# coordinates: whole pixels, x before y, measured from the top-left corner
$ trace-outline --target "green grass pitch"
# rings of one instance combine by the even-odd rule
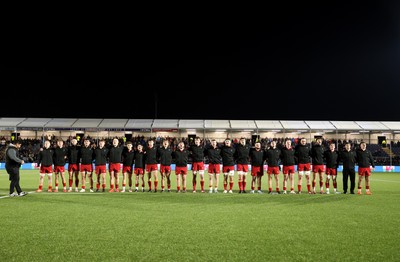
[[[40,193],[31,193],[24,197],[7,198],[9,181],[5,170],[0,170],[0,257],[1,261],[398,261],[400,256],[399,246],[400,236],[398,230],[400,222],[400,173],[372,173],[371,182],[372,195],[326,194],[309,195],[305,193],[298,195],[238,194],[237,173],[235,177],[234,194],[222,194],[222,175],[220,179],[219,194],[191,193],[191,171],[188,176],[188,193],[175,194],[176,175],[172,174],[173,188],[171,193]],[[29,171],[21,170],[21,185],[24,191],[33,192],[38,187],[39,175],[37,170]],[[338,189],[342,191],[342,173],[338,177]],[[263,176],[263,190],[267,190],[267,176]],[[250,186],[250,174],[247,178],[247,190]],[[208,174],[204,185],[208,188]],[[282,189],[282,175],[280,175],[280,188]],[[45,177],[45,189],[48,184]],[[303,179],[303,192],[305,187]]]

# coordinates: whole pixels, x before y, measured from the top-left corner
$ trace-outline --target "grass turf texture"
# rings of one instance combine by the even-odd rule
[[[234,194],[222,194],[222,179],[220,179],[220,194],[191,193],[191,172],[188,176],[188,193],[175,193],[175,175],[172,174],[173,189],[171,193],[33,193],[24,197],[0,198],[1,249],[0,256],[2,261],[181,261],[318,261],[395,261],[399,259],[399,245],[400,237],[398,232],[400,211],[400,173],[373,173],[371,180],[372,196],[363,195],[333,195],[331,186],[331,195],[307,195],[303,180],[303,195],[238,194],[237,173],[235,179]],[[23,190],[31,192],[37,189],[39,177],[37,170],[29,171],[21,170],[21,185]],[[9,180],[5,170],[0,170],[0,196],[8,195]],[[338,175],[338,190],[342,191],[342,174]],[[263,190],[267,190],[267,177],[263,176]],[[247,190],[250,185],[250,174],[247,178]],[[208,174],[205,185],[208,190]],[[46,177],[43,189],[47,189]]]

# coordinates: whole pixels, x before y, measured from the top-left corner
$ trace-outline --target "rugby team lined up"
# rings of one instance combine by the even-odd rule
[[[83,138],[83,146],[79,146],[76,138],[71,139],[70,145],[64,146],[63,139],[58,139],[55,147],[51,147],[51,142],[47,139],[39,153],[37,166],[40,171],[39,187],[36,192],[43,192],[44,177],[48,176],[48,187],[47,192],[58,192],[60,176],[64,192],[87,192],[86,185],[88,179],[89,192],[106,192],[107,176],[107,165],[108,163],[109,183],[108,192],[171,192],[171,165],[175,162],[176,192],[183,193],[190,189],[194,193],[198,192],[218,193],[219,177],[222,170],[223,178],[223,193],[233,193],[235,170],[238,176],[237,182],[239,189],[238,193],[262,193],[262,178],[265,172],[264,165],[268,176],[268,194],[299,194],[303,193],[316,194],[316,185],[318,177],[320,194],[330,194],[330,181],[333,185],[333,193],[337,194],[344,193],[355,194],[355,166],[358,165],[358,194],[362,194],[362,184],[365,179],[365,193],[371,196],[370,179],[371,172],[374,168],[374,162],[371,152],[366,149],[366,143],[362,142],[356,150],[352,149],[349,143],[345,144],[344,150],[338,151],[334,142],[329,144],[329,148],[325,149],[320,137],[308,145],[306,138],[301,138],[299,145],[293,146],[291,139],[286,139],[282,147],[278,148],[275,140],[269,141],[267,148],[262,148],[261,143],[256,141],[253,146],[248,143],[245,138],[240,138],[239,143],[234,145],[229,138],[224,140],[223,144],[219,146],[216,140],[211,140],[210,145],[205,145],[200,137],[195,137],[190,146],[180,141],[174,150],[170,145],[168,139],[164,139],[160,146],[156,146],[154,140],[149,139],[145,146],[139,143],[135,149],[131,141],[120,143],[119,138],[114,138],[111,145],[107,147],[105,139],[100,139],[97,144],[91,142],[90,138]],[[337,188],[337,171],[339,163],[343,163],[343,192],[339,192]],[[187,188],[188,165],[192,167],[192,188]],[[247,192],[246,179],[248,172],[251,176],[251,184]],[[208,172],[208,189],[205,189],[205,168]],[[69,177],[69,188],[64,174],[66,164]],[[307,191],[302,192],[303,177],[305,177]],[[295,190],[295,165],[297,165],[297,190]],[[280,189],[279,174],[283,172],[282,190]],[[119,176],[122,170],[122,188],[120,188]],[[55,174],[54,189],[52,178],[53,172]],[[161,175],[160,189],[158,171]],[[200,186],[198,191],[198,177]],[[350,178],[350,187],[347,185]],[[75,190],[72,189],[74,181]]]

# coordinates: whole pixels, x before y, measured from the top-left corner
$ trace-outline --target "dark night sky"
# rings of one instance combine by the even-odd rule
[[[253,25],[224,24],[219,26],[198,24],[189,26],[182,22],[180,26],[160,25],[139,29],[139,25],[130,30],[121,27],[118,31],[87,28],[82,26],[80,30],[60,30],[58,34],[37,33],[33,27],[27,26],[17,39],[10,40],[4,59],[0,60],[2,95],[0,117],[111,118],[212,119],[301,120],[377,120],[400,121],[398,110],[400,79],[400,32],[399,5],[378,2],[370,6],[358,6],[344,5],[270,10]],[[8,108],[13,100],[13,110]],[[24,86],[28,91],[21,91]]]

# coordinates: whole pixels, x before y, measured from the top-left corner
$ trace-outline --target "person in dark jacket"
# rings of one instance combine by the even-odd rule
[[[106,184],[106,175],[107,171],[106,168],[108,153],[108,148],[106,148],[105,143],[106,143],[104,139],[100,139],[98,147],[94,148],[93,153],[93,158],[95,161],[95,173],[97,178],[96,187],[96,192],[100,192],[100,183],[102,186],[102,192],[105,192]]]
[[[304,137],[300,139],[300,143],[295,147],[295,156],[297,160],[298,164],[298,194],[301,194],[302,190],[302,179],[305,174],[308,193],[311,194],[311,193],[315,194],[315,183],[313,183],[313,192],[311,192],[310,183],[311,158],[311,151],[310,147],[307,143],[306,137],[305,139]]]
[[[360,143],[360,148],[356,151],[356,155],[358,166],[358,173],[359,177],[358,182],[358,195],[362,194],[361,189],[362,191],[362,182],[365,176],[365,182],[366,194],[371,196],[372,192],[370,190],[370,184],[371,166],[373,170],[374,166],[375,168],[374,161],[374,160],[370,151],[366,149],[366,145],[365,141]]]
[[[165,192],[165,179],[167,182],[167,186],[168,192],[170,192],[171,186],[171,182],[170,177],[171,173],[172,155],[172,150],[169,143],[168,139],[164,139],[162,145],[162,146],[157,149],[157,156],[159,159],[160,164],[161,184],[161,192]]]
[[[316,189],[317,176],[317,174],[319,178],[320,194],[324,194],[323,187],[324,182],[323,177],[323,175],[325,170],[324,161],[324,152],[325,150],[322,144],[322,138],[317,138],[316,142],[313,145],[311,149],[312,163],[312,173],[313,171],[312,186],[313,184],[312,193],[316,193],[315,187]]]
[[[186,191],[186,180],[188,168],[187,168],[189,156],[190,152],[185,148],[185,146],[184,142],[179,142],[178,147],[172,154],[176,164],[175,171],[176,176],[177,180],[176,185],[177,183],[177,193],[181,192],[185,193]],[[182,192],[181,190],[182,187]]]
[[[326,167],[325,171],[326,175],[326,180],[325,184],[326,188],[326,194],[330,194],[329,186],[330,180],[331,179],[332,179],[334,191],[335,194],[338,194],[337,187],[337,171],[339,156],[338,158],[338,153],[335,148],[337,146],[333,143],[332,142],[329,146],[329,150],[324,151],[324,158],[326,161]]]
[[[239,193],[243,193],[244,190],[245,192],[245,187],[246,179],[249,167],[249,156],[251,148],[246,142],[246,138],[242,137],[241,139],[240,137],[239,143],[236,148],[236,155],[235,157],[237,161],[238,184],[239,186]],[[261,189],[261,183],[260,185],[260,191]]]
[[[286,147],[282,148],[280,156],[281,162],[283,166],[283,173],[284,177],[283,184],[283,194],[287,194],[287,182],[289,178],[290,184],[290,194],[296,194],[294,190],[294,184],[295,162],[295,151],[292,147],[292,143],[290,139],[286,139],[285,142],[285,146]]]
[[[201,175],[200,176],[200,182],[201,192],[204,193],[204,163],[205,149],[203,145],[201,143],[201,138],[199,137],[195,137],[194,141],[194,145],[190,146],[189,151],[191,153],[190,155],[192,159],[192,169],[193,177],[192,181],[193,189],[193,193],[197,192],[196,191],[197,178],[197,174]]]
[[[154,180],[154,186],[155,192],[157,192],[158,182],[158,169],[157,154],[157,150],[154,144],[154,140],[151,139],[147,141],[147,146],[144,152],[145,159],[145,170],[147,174],[147,181],[149,189],[148,192],[152,192],[152,177]]]
[[[223,172],[224,178],[223,183],[224,189],[223,193],[233,193],[232,188],[233,190],[235,167],[234,169],[235,164],[235,160],[234,158],[236,150],[235,149],[232,145],[230,139],[225,139],[224,144],[221,148],[221,154],[223,166]],[[229,179],[229,192],[228,189],[228,177]]]
[[[257,141],[254,146],[255,147],[250,150],[249,156],[250,154],[251,170],[251,189],[250,193],[254,193],[255,191],[254,190],[257,183],[258,193],[263,193],[261,190],[261,185],[262,187],[261,181],[264,174],[264,163],[266,156],[265,152],[262,148],[261,143]],[[242,192],[242,193],[246,193],[245,188],[244,186]]]
[[[139,179],[142,183],[141,182],[142,189],[140,191],[145,192],[144,170],[145,168],[145,157],[143,149],[143,145],[139,144],[138,144],[134,154],[134,164],[135,184],[135,191],[133,192],[138,192],[139,188]]]
[[[123,183],[122,185],[123,187],[121,192],[125,192],[126,183],[126,179],[128,176],[128,184],[129,188],[128,191],[132,193],[132,177],[133,173],[134,155],[135,151],[134,153],[133,145],[131,141],[126,142],[126,146],[123,151],[122,155],[123,169],[122,174],[123,172]]]
[[[352,149],[351,151],[351,146],[350,142],[345,144],[345,148],[344,150],[340,152],[340,160],[343,164],[343,193],[346,194],[348,189],[348,181],[350,177],[350,194],[354,194],[355,184],[355,170],[356,158],[356,154]]]
[[[81,190],[78,192],[84,193],[86,190],[86,178],[90,179],[89,180],[90,188],[93,188],[93,166],[94,152],[94,148],[92,144],[91,146],[91,141],[87,136],[84,140],[83,145],[80,150],[81,163],[80,168],[81,180],[82,178],[81,185]]]
[[[109,166],[110,184],[110,188],[109,192],[119,192],[119,174],[121,170],[122,157],[122,153],[124,149],[124,145],[120,145],[119,139],[115,137],[112,141],[112,145],[109,149],[108,154]]]
[[[209,184],[209,193],[218,193],[219,175],[222,161],[221,154],[221,150],[218,146],[216,140],[212,139],[214,140],[211,140],[211,146],[206,150],[206,154],[208,158],[209,164],[208,163]],[[214,186],[214,190],[213,192],[213,188]]]
[[[77,142],[78,142],[76,138],[71,139],[71,143],[68,148],[68,155],[67,153],[68,163],[69,183],[69,188],[68,192],[72,192],[72,189],[73,179],[75,176],[75,192],[79,192],[79,180],[80,160],[80,146],[78,146]]]
[[[22,142],[18,140],[13,143],[9,144],[6,150],[6,157],[5,168],[8,174],[9,174],[10,186],[9,197],[20,196],[22,197],[28,194],[22,190],[20,186],[20,175],[19,171],[20,167],[25,162],[23,160],[19,158],[18,153],[19,149],[21,146]],[[16,189],[17,193],[14,192]]]
[[[52,192],[52,184],[53,164],[54,150],[51,146],[51,142],[47,139],[44,143],[44,146],[39,153],[38,159],[37,166],[40,170],[39,173],[40,175],[39,186],[36,192],[42,192],[43,188],[44,176],[47,175],[48,179],[48,192]]]
[[[272,194],[272,175],[274,175],[276,191],[276,193],[280,194],[279,183],[280,166],[279,168],[280,157],[279,159],[281,153],[280,149],[278,149],[276,145],[276,141],[272,140],[274,141],[271,141],[270,146],[266,151],[267,171],[268,176],[269,194]]]
[[[61,177],[62,182],[63,186],[63,192],[67,192],[66,186],[65,171],[65,167],[68,151],[68,149],[64,147],[64,142],[62,139],[58,139],[57,142],[57,146],[54,150],[54,167],[55,183],[55,187],[54,192],[58,192],[58,186],[59,184],[58,179],[58,175],[62,176]]]

